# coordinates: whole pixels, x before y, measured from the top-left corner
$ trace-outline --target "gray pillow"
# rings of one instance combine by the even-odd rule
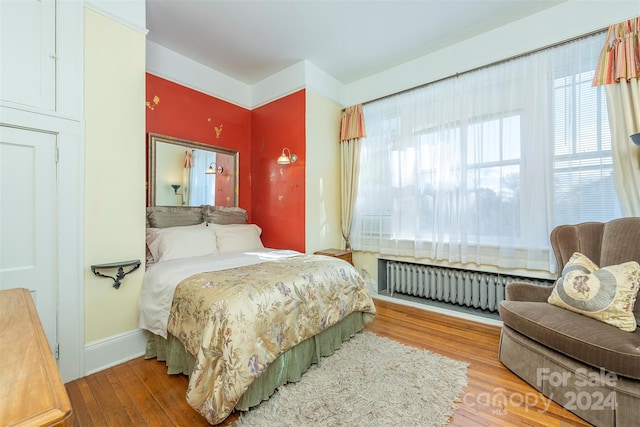
[[[186,207],[178,206],[174,207],[170,206],[155,206],[151,207],[147,207],[147,216],[148,226],[154,228],[162,228],[193,225],[199,224],[203,222],[201,207]]]
[[[239,207],[235,207],[213,206],[207,205],[203,207],[202,215],[205,222],[224,225],[229,224],[245,224],[248,219],[247,211]]]

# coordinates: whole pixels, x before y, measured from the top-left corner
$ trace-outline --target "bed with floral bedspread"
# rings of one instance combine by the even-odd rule
[[[349,315],[356,312],[364,313],[364,322],[369,322],[375,314],[375,307],[363,279],[351,265],[342,260],[325,256],[301,255],[216,271],[194,274],[181,281],[175,289],[168,318],[167,331],[169,335],[177,338],[188,352],[195,357],[195,365],[191,373],[187,393],[187,401],[212,424],[221,423],[232,411],[244,393],[276,358],[306,340],[339,323]]]

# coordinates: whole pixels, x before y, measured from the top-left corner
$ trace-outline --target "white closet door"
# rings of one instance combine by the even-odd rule
[[[57,341],[56,329],[57,293],[57,222],[56,135],[44,132],[0,126],[0,290],[14,288],[28,288],[34,298],[40,319],[52,349]]]
[[[0,70],[0,99],[28,106],[54,111],[56,106],[55,102],[56,80],[56,61],[55,0],[0,0]]]

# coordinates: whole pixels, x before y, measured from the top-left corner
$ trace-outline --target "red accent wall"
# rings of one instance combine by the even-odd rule
[[[250,222],[256,223],[263,229],[262,240],[266,247],[305,251],[305,231],[306,93],[302,90],[274,101],[251,111],[151,74],[146,74],[146,131],[232,149],[239,150],[239,206],[247,210]],[[276,161],[285,146],[298,156],[297,162],[290,165],[277,165]],[[216,201],[228,197],[226,193],[216,195]],[[218,176],[217,184],[225,178]]]
[[[246,209],[251,217],[251,190],[250,185],[251,163],[251,111],[211,96],[147,73],[146,78],[146,131],[232,149],[239,151],[239,206]],[[226,175],[217,175],[216,187],[219,191],[216,195],[216,203],[224,205],[231,189],[224,187],[231,182]],[[229,170],[229,165],[221,164],[225,170]]]
[[[306,111],[306,98],[305,89],[297,92],[252,110],[252,170],[251,174],[252,188],[252,216],[257,224],[263,228],[262,240],[265,246],[280,249],[292,249],[305,253],[305,185],[306,139],[305,129]],[[298,156],[298,161],[289,165],[278,165],[276,161],[285,146]]]

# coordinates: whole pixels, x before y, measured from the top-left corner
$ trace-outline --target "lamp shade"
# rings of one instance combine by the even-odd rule
[[[277,160],[277,164],[281,164],[283,165],[290,164],[291,162],[289,156],[285,155],[284,152],[279,156],[279,157]]]
[[[282,151],[281,155],[279,156],[277,160],[277,164],[286,165],[297,162],[297,158],[298,158],[296,154],[292,154],[289,149],[285,147]]]
[[[630,137],[633,143],[639,146],[640,146],[640,133],[636,133],[631,135],[630,136]]]

